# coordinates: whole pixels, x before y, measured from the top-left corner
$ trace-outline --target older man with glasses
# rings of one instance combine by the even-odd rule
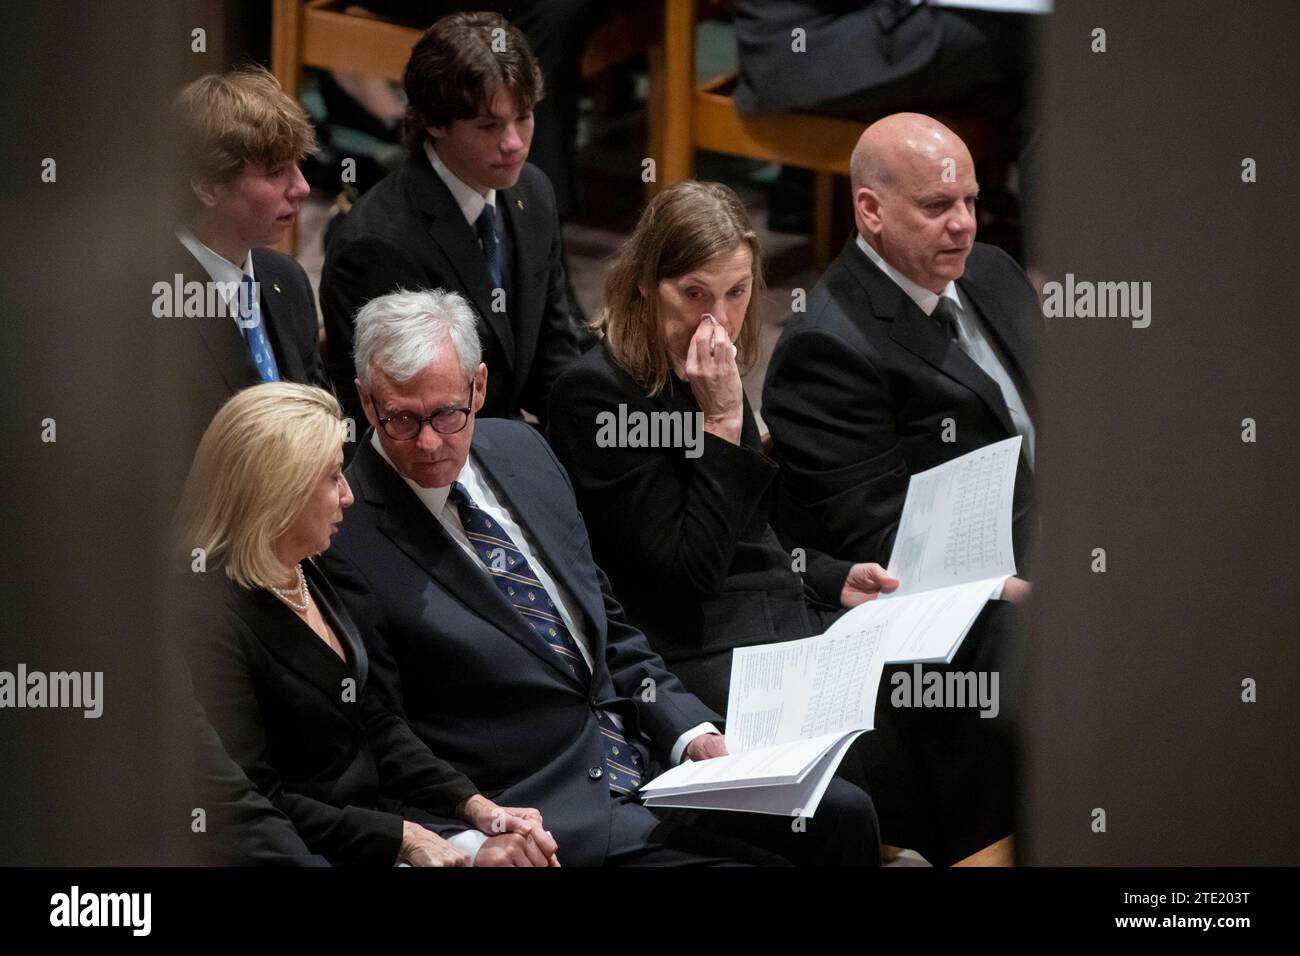
[[[422,739],[495,798],[539,807],[567,865],[845,864],[878,862],[878,828],[870,799],[857,787],[835,780],[806,830],[783,818],[730,813],[652,812],[638,801],[637,792],[662,766],[726,753],[718,716],[682,686],[638,630],[628,625],[592,555],[570,482],[540,432],[517,420],[475,418],[484,405],[487,377],[473,309],[455,292],[397,292],[371,300],[357,315],[354,358],[360,402],[371,427],[346,474],[356,497],[323,563],[368,646],[372,676]]]

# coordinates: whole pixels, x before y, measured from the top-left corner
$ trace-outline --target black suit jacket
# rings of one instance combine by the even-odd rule
[[[462,294],[479,314],[479,331],[489,372],[486,400],[480,416],[518,417],[522,407],[541,418],[552,381],[577,355],[577,338],[570,314],[553,189],[543,172],[526,163],[515,186],[497,193],[496,204],[508,238],[505,312],[493,310],[493,287],[476,233],[424,154],[413,157],[362,196],[332,234],[321,279],[321,305],[326,329],[329,376],[347,412],[359,424],[364,421],[354,384],[353,346],[355,315],[369,300],[401,288],[410,291],[441,288]]]
[[[197,862],[226,865],[299,866],[329,866],[325,858],[310,851],[288,817],[255,788],[242,769],[229,755],[196,700],[192,707],[193,741],[195,761],[192,801],[176,818],[189,820],[190,808],[199,807],[207,811],[207,826],[200,834],[187,827],[185,849],[197,853]]]
[[[794,317],[783,330],[767,370],[763,394],[763,416],[784,469],[782,522],[792,538],[855,561],[888,561],[911,475],[1016,434],[1000,388],[850,240],[809,296],[806,313]],[[1033,289],[1021,269],[1001,249],[976,242],[958,285],[1001,347],[1031,414],[1034,418],[1034,367],[1042,320]],[[1028,573],[1034,525],[1032,474],[1022,456],[1015,486],[1013,534],[1019,571]],[[944,418],[955,420],[955,442],[941,441]]]
[[[840,592],[852,564],[815,552],[804,554],[797,574],[795,557],[779,540],[769,522],[779,469],[763,452],[754,417],[746,398],[739,446],[704,432],[700,457],[688,459],[681,448],[598,447],[598,416],[625,405],[629,413],[695,415],[700,410],[690,386],[672,373],[664,391],[652,399],[616,361],[603,341],[561,376],[553,389],[549,431],[554,451],[567,468],[592,537],[593,550],[627,609],[628,616],[694,693],[715,709],[726,710],[733,648],[801,638],[821,632],[827,615],[837,617]]]
[[[575,677],[551,648],[541,642],[475,559],[464,552],[365,436],[346,474],[357,498],[322,562],[361,628],[375,675],[389,690],[419,736],[478,783],[484,793],[505,805],[533,806],[541,811],[565,864],[600,865],[608,854],[612,800],[603,772],[603,749],[595,710],[608,709],[624,717],[626,737],[648,761],[665,759],[680,735],[700,723],[720,719],[685,689],[637,630],[627,624],[604,575],[594,562],[569,481],[541,434],[524,423],[502,419],[477,420],[472,446],[475,463],[526,532],[554,575],[573,597],[596,664],[589,687]]]
[[[370,666],[365,647],[325,576],[310,561],[305,564],[313,594],[348,655],[345,663],[291,610],[265,589],[246,590],[213,571],[214,580],[197,582],[193,602],[198,626],[188,648],[197,695],[224,745],[255,786],[289,817],[309,848],[337,864],[394,865],[400,847],[404,819],[411,819],[447,836],[466,828],[452,818],[456,804],[479,791],[466,777],[432,754],[370,686]]]
[[[232,317],[223,312],[213,316],[152,318],[161,346],[158,351],[164,363],[162,374],[171,376],[171,394],[180,398],[179,406],[160,409],[161,420],[167,423],[158,445],[161,451],[175,459],[164,464],[172,472],[163,481],[178,490],[202,435],[221,406],[238,391],[261,382],[242,332]],[[273,250],[259,248],[252,251],[254,274],[258,283],[261,314],[282,380],[328,388],[319,347],[319,327],[315,302],[308,276],[293,258]],[[172,238],[170,259],[163,263],[158,279],[172,286],[178,274],[184,282],[210,282],[210,276],[188,250]]]

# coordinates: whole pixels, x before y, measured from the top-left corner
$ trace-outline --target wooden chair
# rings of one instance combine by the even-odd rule
[[[662,151],[657,167],[659,189],[694,176],[696,150],[706,150],[808,168],[814,172],[814,261],[819,268],[829,263],[832,254],[833,176],[848,174],[848,158],[864,126],[857,122],[808,114],[786,113],[742,117],[731,96],[736,77],[728,73],[696,84],[696,30],[700,19],[730,16],[731,4],[717,0],[664,0],[663,111],[657,122],[662,132]]]
[[[272,21],[272,71],[288,94],[297,97],[303,67],[371,73],[395,82],[401,80],[412,47],[424,31],[420,28],[348,11],[358,5],[346,0],[273,0]],[[629,8],[615,6],[595,29],[584,53],[580,75],[588,80],[659,42],[662,31],[661,13],[654,2],[637,4]],[[650,71],[651,97],[659,84],[654,62]],[[656,155],[657,132],[651,122],[651,155]]]
[[[855,120],[799,112],[741,115],[731,96],[736,80],[734,73],[716,76],[696,84],[696,29],[701,19],[729,18],[733,6],[726,0],[663,0],[663,82],[659,116],[651,121],[661,138],[662,150],[657,167],[657,189],[694,176],[695,151],[706,150],[810,169],[814,172],[813,253],[815,266],[823,269],[835,254],[834,217],[834,176],[848,176],[850,155],[864,127],[878,116]],[[978,159],[978,145],[984,141],[985,131],[977,124],[951,117],[941,118],[963,138]]]

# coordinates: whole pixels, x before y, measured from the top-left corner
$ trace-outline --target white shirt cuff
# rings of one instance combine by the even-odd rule
[[[471,855],[471,864],[476,857],[478,851],[488,838],[487,835],[476,829],[468,829],[447,838],[447,841],[457,848]]]
[[[705,734],[718,734],[722,733],[711,723],[705,722],[690,729],[680,736],[672,749],[670,757],[670,765],[675,766],[681,762],[686,747],[696,738]]]

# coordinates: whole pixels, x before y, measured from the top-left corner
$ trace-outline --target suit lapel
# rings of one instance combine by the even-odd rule
[[[257,279],[262,320],[276,357],[280,378],[286,381],[303,382],[306,376],[296,344],[292,340],[291,332],[292,324],[287,314],[289,307],[283,291],[282,277],[267,256],[259,255],[260,250],[253,250],[254,270]]]
[[[357,679],[358,691],[364,688],[368,679],[368,654],[354,624],[324,573],[317,566],[314,559],[308,559],[304,567],[306,576],[320,597],[319,602],[322,606],[322,612],[346,651],[351,668]]]
[[[373,447],[367,432],[351,467],[360,493],[376,509],[378,529],[413,561],[473,613],[489,621],[570,684],[578,683],[560,657],[536,635],[487,574],[446,532],[440,523]]]
[[[1011,370],[1025,399],[1029,400],[1032,393],[1032,378],[1029,372],[1033,365],[1032,346],[1027,337],[1029,331],[1022,323],[1015,321],[1005,308],[999,308],[998,296],[993,288],[981,278],[972,275],[969,269],[957,283],[964,293],[980,313],[986,328],[990,329],[1013,366]]]
[[[930,365],[979,396],[1010,436],[1016,433],[999,386],[909,298],[902,289],[871,262],[852,240],[843,254],[851,272],[867,294],[872,310],[877,317],[891,319],[890,334],[891,339]]]
[[[493,289],[481,248],[473,228],[469,225],[451,193],[426,158],[422,155],[408,159],[409,187],[412,200],[429,218],[429,234],[448,260],[484,321],[497,337],[512,368],[515,360],[515,340],[507,312],[492,311]]]
[[[497,194],[498,208],[513,248],[513,264],[514,294],[510,309],[516,318],[512,326],[518,333],[514,354],[514,367],[517,382],[526,382],[541,329],[541,322],[535,320],[534,313],[544,307],[546,292],[536,280],[535,265],[546,260],[546,250],[537,248],[546,234],[542,223],[536,221],[539,211],[534,203],[526,203],[519,183]]]
[[[586,636],[593,642],[590,649],[594,660],[603,659],[603,630],[598,624],[603,618],[603,605],[599,599],[599,593],[590,580],[580,580],[576,574],[577,563],[571,559],[573,527],[565,530],[541,519],[532,496],[520,486],[509,454],[486,436],[475,436],[473,452],[476,462],[514,518],[527,533],[550,573],[577,605],[584,619]]]
[[[247,344],[233,318],[226,314],[205,315],[197,319],[184,319],[197,325],[199,335],[216,368],[232,393],[260,381]],[[195,281],[205,284],[211,280],[208,274],[194,257],[182,247],[185,265],[181,272],[186,282]]]
[[[343,699],[343,679],[347,677],[358,678],[357,665],[361,660],[354,655],[349,662],[343,661],[288,607],[268,591],[260,588],[251,591],[248,596],[260,620],[254,624],[255,633],[272,655],[313,684],[344,713],[353,714]],[[358,691],[363,684],[358,679]]]

